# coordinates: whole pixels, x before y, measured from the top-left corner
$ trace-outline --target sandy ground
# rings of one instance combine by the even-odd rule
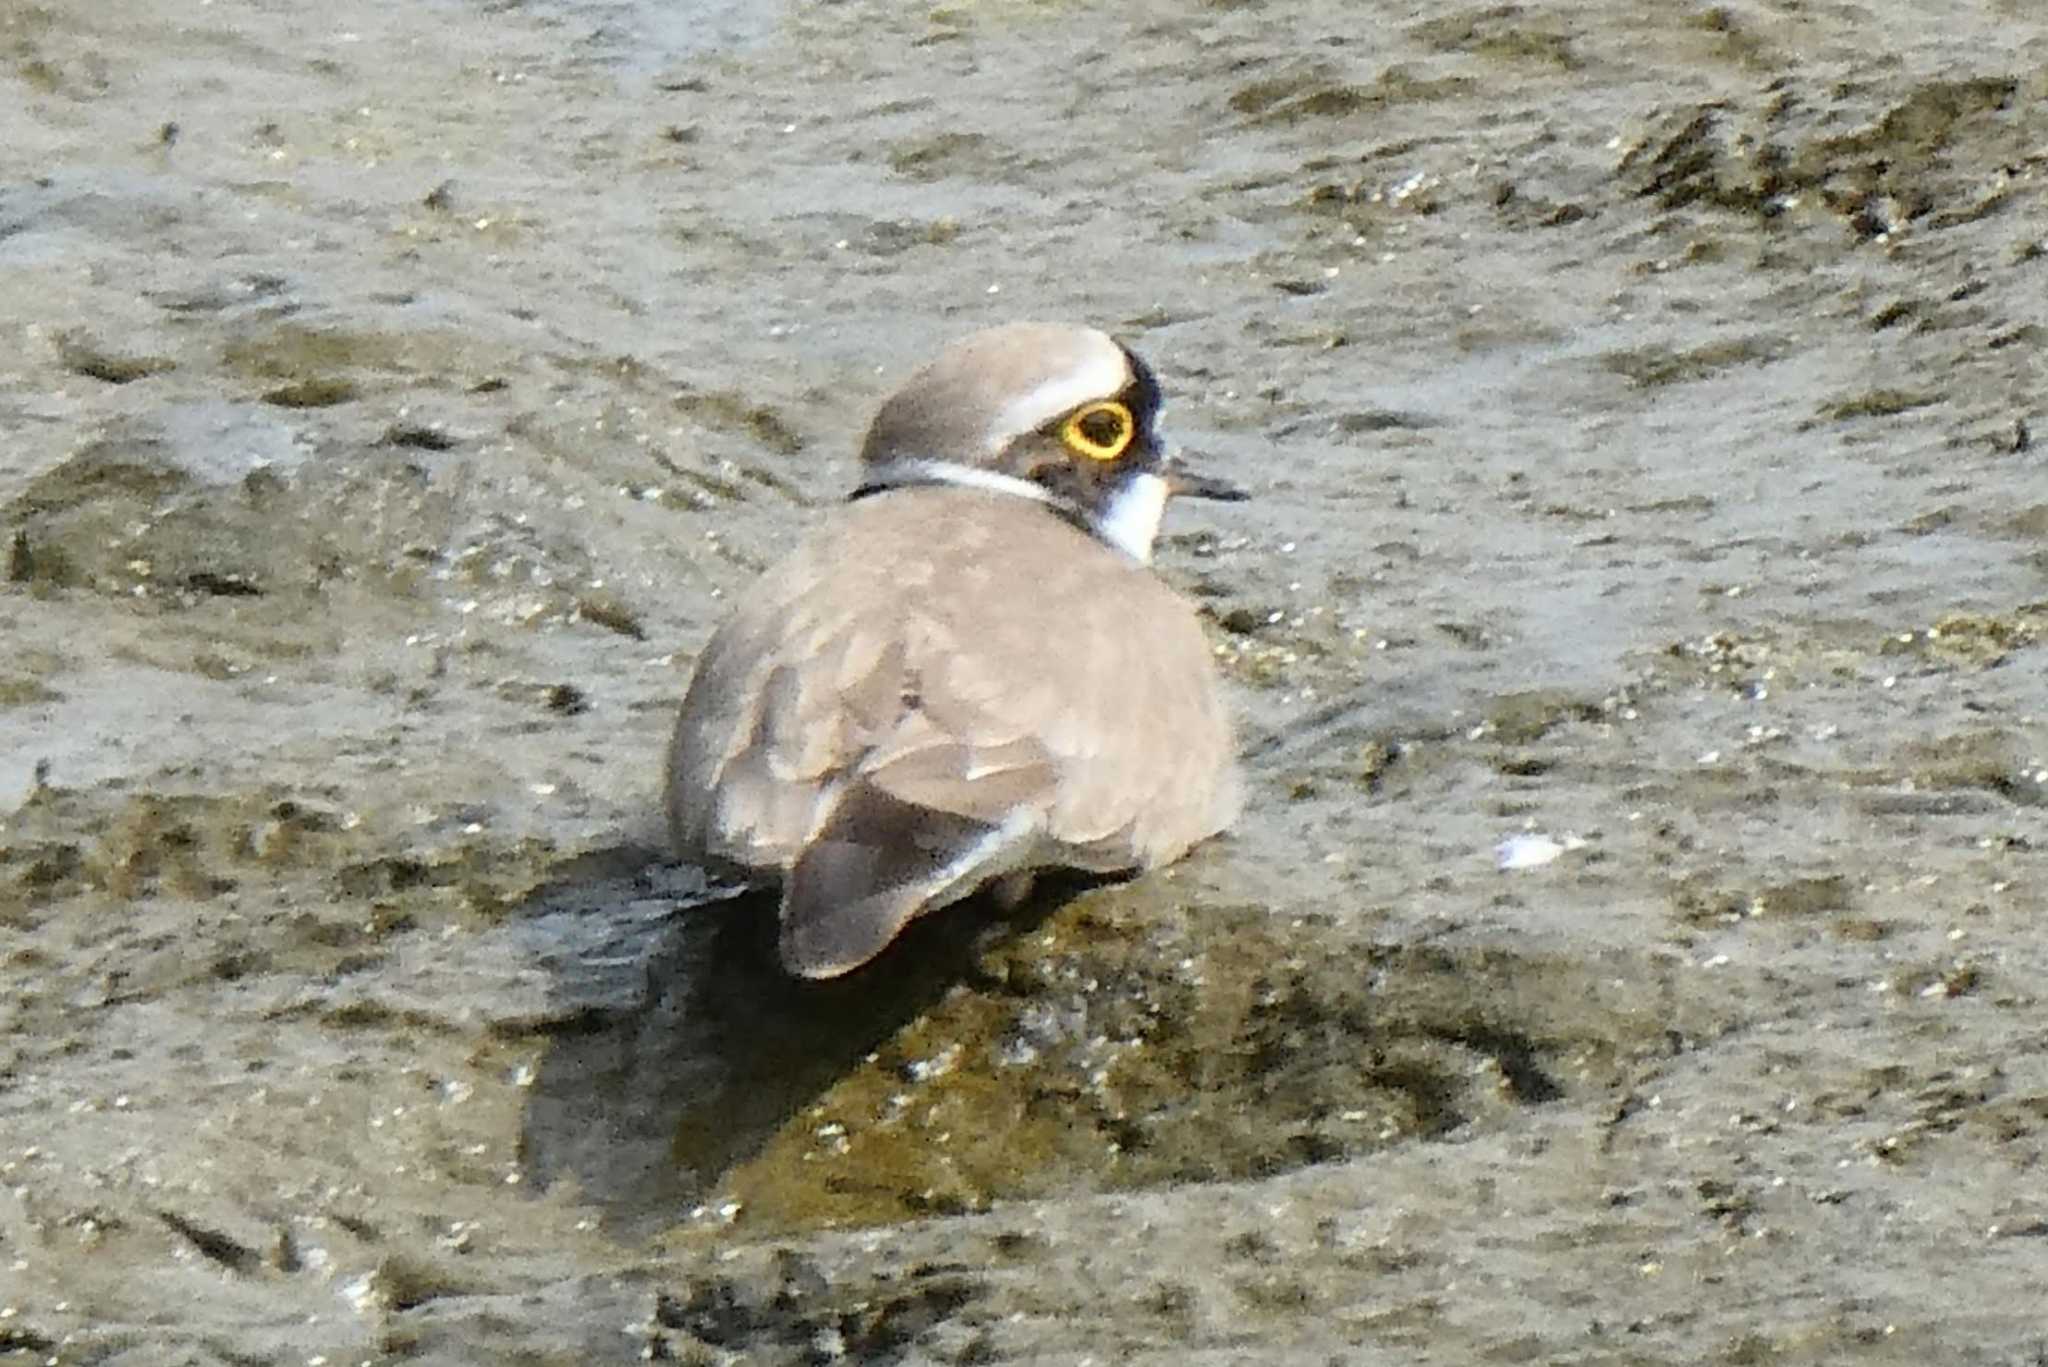
[[[67,1363],[1131,1362],[2036,1363],[2048,1356],[2048,939],[2048,16],[2031,0],[1532,4],[590,3],[0,2],[0,1198],[0,1361]],[[1034,315],[1110,326],[1162,372],[1178,437],[1257,501],[1174,511],[1160,571],[1201,599],[1240,715],[1253,799],[1239,829],[1167,875],[1044,901],[1018,926],[941,917],[869,974],[808,991],[762,970],[758,901],[723,899],[658,853],[658,755],[693,654],[735,591],[844,489],[857,430],[893,377],[975,325]]]

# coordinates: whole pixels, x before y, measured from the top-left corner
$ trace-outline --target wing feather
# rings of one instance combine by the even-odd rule
[[[1229,822],[1238,804],[1230,734],[1201,627],[1188,603],[1148,571],[1043,511],[972,490],[920,488],[852,504],[747,594],[704,649],[670,749],[670,817],[680,848],[780,873],[785,881],[785,957],[796,972],[822,971],[864,945],[878,951],[909,917],[1014,868],[1063,864],[1105,872],[1166,863]]]

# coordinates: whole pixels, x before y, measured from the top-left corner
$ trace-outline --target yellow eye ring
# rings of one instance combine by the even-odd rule
[[[1083,457],[1105,463],[1117,460],[1129,449],[1136,435],[1136,423],[1130,409],[1123,403],[1111,400],[1089,404],[1069,416],[1061,426],[1061,437],[1070,450]]]

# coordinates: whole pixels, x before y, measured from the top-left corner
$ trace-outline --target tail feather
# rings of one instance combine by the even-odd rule
[[[849,790],[791,867],[784,884],[778,954],[789,973],[808,978],[835,978],[875,958],[920,912],[957,900],[990,878],[1014,871],[1034,825],[1026,812],[996,826],[908,804],[864,783]]]

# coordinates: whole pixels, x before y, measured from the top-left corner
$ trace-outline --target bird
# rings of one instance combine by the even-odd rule
[[[965,335],[915,372],[877,409],[860,449],[858,486],[805,539],[740,595],[697,658],[667,752],[665,783],[669,834],[681,857],[781,887],[776,958],[794,979],[835,979],[875,959],[914,918],[957,902],[988,884],[1013,908],[1044,870],[1130,875],[1170,863],[1235,821],[1242,792],[1228,712],[1196,608],[1151,570],[1152,549],[1170,496],[1243,499],[1243,489],[1189,468],[1158,429],[1163,394],[1152,369],[1104,331],[1065,323],[1016,322]]]

